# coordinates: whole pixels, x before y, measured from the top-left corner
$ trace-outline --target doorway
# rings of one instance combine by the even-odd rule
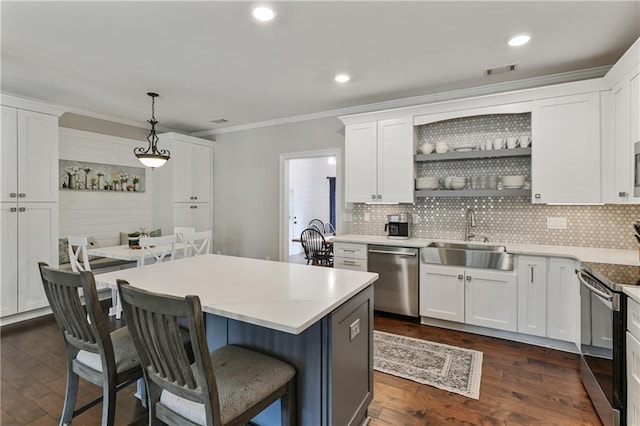
[[[337,225],[339,214],[337,210],[339,196],[336,182],[339,182],[339,175],[340,149],[327,150],[285,154],[281,154],[280,181],[281,186],[280,231],[280,261],[299,263],[306,263],[301,243],[292,241],[300,235],[312,219],[317,219]]]

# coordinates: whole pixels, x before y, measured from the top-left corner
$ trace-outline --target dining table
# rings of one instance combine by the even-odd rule
[[[207,254],[145,266],[95,275],[98,284],[116,290],[118,278],[144,290],[181,297],[194,294],[199,297],[204,315],[207,341],[210,351],[228,344],[242,345],[278,358],[292,365],[296,370],[297,424],[317,426],[362,424],[373,396],[373,284],[378,278],[378,273],[312,267],[305,265],[213,254]],[[253,420],[256,425],[280,425],[280,401],[266,409]]]

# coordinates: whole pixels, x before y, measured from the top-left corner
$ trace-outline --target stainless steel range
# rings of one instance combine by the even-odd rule
[[[624,425],[626,395],[625,380],[625,340],[626,318],[626,297],[622,291],[624,285],[640,285],[640,272],[638,266],[591,263],[582,263],[581,271],[576,271],[581,284],[580,292],[581,298],[581,375],[582,381],[604,425]]]

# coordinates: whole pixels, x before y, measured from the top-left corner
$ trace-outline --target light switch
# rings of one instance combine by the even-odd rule
[[[566,217],[547,217],[547,229],[567,229],[567,221]]]
[[[412,222],[414,223],[418,223],[420,222],[420,218],[418,214],[412,214]]]
[[[360,332],[360,328],[359,319],[356,319],[350,326],[350,341],[352,341]]]

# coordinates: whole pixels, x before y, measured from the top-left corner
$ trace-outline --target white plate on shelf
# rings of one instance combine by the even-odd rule
[[[455,150],[453,151],[458,152],[470,152],[474,150],[474,148],[466,148],[458,147],[453,149]]]
[[[477,148],[477,144],[461,144],[451,148],[455,151],[458,152],[469,152],[474,150]]]
[[[523,185],[503,185],[504,189],[522,189],[523,187]]]

